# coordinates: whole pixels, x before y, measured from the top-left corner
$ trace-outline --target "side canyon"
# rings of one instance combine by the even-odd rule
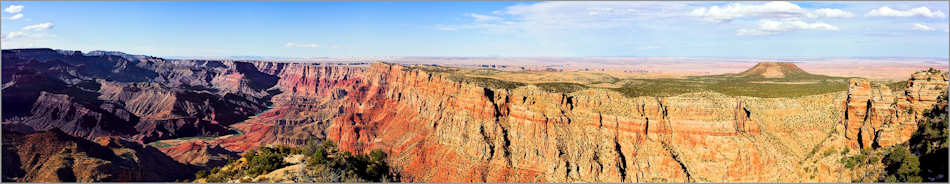
[[[905,143],[913,136],[924,113],[934,108],[947,93],[948,73],[937,70],[915,72],[897,89],[862,78],[842,79],[843,90],[814,95],[778,98],[728,95],[707,90],[668,96],[630,96],[610,88],[588,87],[568,92],[553,92],[534,85],[493,85],[462,79],[447,72],[384,62],[343,64],[252,61],[174,60],[109,52],[82,52],[45,49],[3,50],[3,181],[181,181],[194,179],[193,173],[223,165],[247,151],[270,145],[301,146],[311,140],[334,142],[340,150],[360,153],[381,150],[389,155],[386,161],[401,174],[401,181],[430,182],[852,182],[857,176],[841,160],[866,148],[875,149]],[[791,63],[762,63],[740,76],[758,79],[808,74]]]

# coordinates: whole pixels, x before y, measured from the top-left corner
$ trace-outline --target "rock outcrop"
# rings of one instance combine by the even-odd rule
[[[378,148],[389,154],[389,162],[403,175],[403,181],[498,182],[848,182],[850,176],[834,175],[845,169],[839,162],[843,148],[883,146],[904,142],[916,127],[916,118],[934,103],[937,94],[946,92],[947,73],[915,73],[904,92],[896,94],[890,90],[874,88],[866,80],[851,80],[850,91],[792,98],[758,98],[706,92],[690,93],[669,97],[628,97],[610,89],[588,88],[566,93],[553,93],[531,85],[505,89],[459,79],[443,73],[387,63],[351,66],[299,63],[175,60],[100,52],[89,54],[38,49],[3,50],[3,119],[13,126],[4,125],[4,179],[8,170],[7,163],[17,163],[22,170],[11,170],[17,181],[50,181],[65,175],[43,174],[48,170],[72,170],[78,181],[153,180],[148,172],[116,151],[135,146],[135,153],[154,152],[139,142],[197,136],[209,138],[176,140],[178,144],[159,149],[170,157],[150,165],[163,166],[173,158],[176,164],[212,167],[244,151],[268,144],[300,145],[310,140],[333,140],[341,150],[364,153]],[[65,130],[59,137],[82,137],[60,141],[66,148],[7,147],[7,129]],[[789,63],[764,63],[738,75],[768,78],[805,78],[813,76]],[[123,163],[121,169],[88,174],[79,172],[93,169],[54,163],[19,162],[37,158],[56,160],[82,159],[97,163]],[[91,148],[67,159],[45,154]],[[20,157],[7,157],[7,152],[16,152]]]
[[[89,182],[102,181],[119,182],[142,181],[170,181],[189,179],[198,168],[178,163],[153,147],[114,137],[100,137],[94,142],[77,137],[70,136],[57,128],[33,133],[25,133],[8,130],[5,124],[3,135],[3,179],[6,183],[10,181],[23,182]]]
[[[182,163],[202,167],[208,168],[225,165],[229,159],[235,158],[239,157],[238,153],[226,149],[217,144],[211,144],[201,141],[193,141],[182,144],[165,148],[160,148],[161,151],[170,156],[175,160]]]
[[[793,63],[789,62],[761,62],[749,69],[738,74],[738,76],[749,77],[777,78],[792,77],[806,75],[811,75],[803,70]]]
[[[196,136],[219,136],[235,133],[226,126],[239,122],[265,109],[272,95],[279,92],[265,90],[276,84],[277,77],[258,70],[253,63],[245,62],[198,61],[168,61],[160,58],[103,52],[84,54],[80,52],[55,51],[50,49],[3,50],[3,121],[28,125],[39,130],[58,128],[71,135],[91,140],[100,136],[119,136],[146,142],[162,139]]]
[[[936,70],[916,72],[907,82],[905,90],[895,92],[885,85],[873,87],[869,81],[862,79],[853,79],[849,81],[849,87],[848,96],[843,123],[846,129],[846,137],[851,148],[884,147],[906,142],[917,129],[917,123],[923,113],[931,109],[937,101],[937,97],[947,92],[948,79],[947,73]]]
[[[507,90],[482,87],[472,83],[454,81],[441,74],[414,70],[398,65],[378,63],[367,68],[290,64],[273,73],[281,77],[275,88],[285,92],[274,96],[274,107],[247,122],[271,132],[258,137],[260,141],[273,134],[273,143],[293,145],[301,144],[309,138],[333,140],[341,149],[360,152],[381,149],[392,155],[391,159],[408,181],[617,181],[800,181],[799,177],[786,175],[798,169],[795,158],[822,140],[818,135],[824,135],[840,121],[840,111],[834,104],[843,103],[843,94],[831,94],[789,99],[766,99],[746,97],[731,97],[713,93],[698,93],[666,98],[644,97],[631,99],[609,90],[592,89],[570,93],[550,93],[533,86]],[[216,140],[230,148],[241,148],[229,143],[242,136]],[[805,134],[816,138],[777,139],[773,137],[799,137]]]

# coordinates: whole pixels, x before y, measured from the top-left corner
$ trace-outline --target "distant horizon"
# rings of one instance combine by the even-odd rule
[[[716,56],[324,56],[306,57],[284,56],[257,56],[253,55],[215,56],[159,56],[135,53],[118,50],[78,50],[62,49],[42,47],[36,47],[32,48],[3,48],[2,50],[39,49],[48,49],[58,51],[79,51],[85,54],[92,52],[120,52],[125,54],[156,57],[166,59],[231,59],[238,60],[238,58],[263,58],[261,60],[265,60],[269,59],[280,60],[307,59],[336,59],[365,58],[681,58],[688,59],[692,58],[697,59],[707,58],[716,59],[769,59],[784,60],[807,59],[859,59],[863,58],[872,59],[885,59],[889,58],[902,59],[933,59],[950,61],[949,57],[928,57],[906,56],[775,56],[753,57],[738,57]]]
[[[762,2],[551,2],[261,2],[17,2],[2,1],[0,5],[3,22],[0,36],[3,48],[47,47],[74,50],[117,50],[154,56],[214,57],[237,56],[326,57],[424,56],[443,57],[735,57],[748,58],[773,57],[950,57],[950,31],[947,2],[788,2],[784,1]]]

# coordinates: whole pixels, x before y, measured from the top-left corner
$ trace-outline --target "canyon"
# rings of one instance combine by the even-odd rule
[[[917,129],[917,120],[937,103],[938,97],[947,93],[947,72],[930,70],[913,73],[900,90],[867,79],[853,78],[842,81],[842,90],[819,94],[779,98],[728,95],[711,91],[691,92],[668,96],[630,96],[607,87],[588,87],[566,92],[553,92],[531,84],[503,87],[463,79],[450,72],[436,71],[412,65],[377,62],[369,64],[294,63],[255,61],[175,60],[115,53],[87,53],[47,49],[3,50],[3,181],[171,181],[191,179],[190,173],[222,165],[246,151],[269,145],[301,146],[309,140],[332,141],[343,151],[363,153],[378,149],[389,154],[387,161],[402,174],[402,181],[429,182],[851,182],[854,177],[840,160],[865,148],[881,148],[906,142]],[[824,78],[809,74],[792,63],[762,63],[742,73],[724,76],[767,81],[801,76]],[[180,168],[172,172],[153,167]],[[781,85],[799,85],[794,82],[782,81]]]

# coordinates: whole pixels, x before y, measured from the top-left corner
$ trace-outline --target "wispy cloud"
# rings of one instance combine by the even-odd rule
[[[17,20],[23,18],[24,15],[21,13],[19,13],[15,15],[10,17],[9,19],[12,20]]]
[[[500,10],[493,11],[492,15],[478,14],[473,13],[465,15],[473,18],[471,23],[450,25],[434,25],[435,29],[449,31],[475,29],[498,33],[509,33],[513,32],[524,33],[546,33],[552,31],[587,30],[609,29],[635,26],[640,22],[656,20],[650,18],[659,18],[679,16],[688,13],[689,8],[686,3],[678,2],[571,2],[550,1],[528,4],[512,5]]]
[[[341,48],[341,46],[337,45],[322,45],[314,43],[306,43],[302,44],[293,42],[289,42],[285,44],[284,47],[289,48],[329,48],[334,49]]]
[[[840,28],[826,23],[820,22],[809,23],[801,20],[792,18],[793,19],[773,20],[762,20],[758,23],[758,27],[751,29],[741,29],[737,30],[736,35],[741,36],[747,36],[770,35],[785,32],[801,30],[819,30],[836,31]]]
[[[937,10],[933,10],[933,11],[926,7],[920,7],[907,10],[899,10],[893,9],[887,6],[883,6],[872,10],[865,15],[871,17],[915,17],[938,18],[943,18],[947,16],[941,11]]]
[[[50,22],[47,22],[45,23],[30,25],[23,27],[22,30],[27,31],[37,31],[48,30],[52,28],[53,26],[54,25]]]
[[[8,40],[21,37],[25,35],[25,32],[10,32],[3,36],[4,41],[5,40]]]
[[[470,13],[469,16],[474,18],[476,22],[496,21],[504,20],[501,18],[496,16],[482,15],[483,14]]]
[[[7,33],[2,36],[3,41],[8,41],[16,39],[18,40],[21,38],[29,38],[26,40],[22,40],[25,41],[34,41],[38,39],[43,39],[56,37],[56,35],[44,32],[34,32],[16,31],[18,32],[13,32]]]
[[[291,48],[319,48],[322,47],[318,44],[313,43],[305,44],[300,44],[292,42],[289,42],[285,44],[284,47]]]
[[[826,8],[822,8],[814,10],[810,10],[803,8],[796,4],[784,1],[775,1],[756,5],[743,4],[741,3],[735,3],[720,7],[720,6],[701,7],[692,10],[689,15],[701,18],[706,21],[718,23],[728,22],[742,18],[819,18],[823,17],[830,18],[847,18],[854,17],[853,13],[839,9]]]
[[[695,9],[689,14],[692,16],[702,17],[706,21],[719,23],[731,21],[735,19],[747,17],[766,18],[782,18],[797,17],[807,14],[806,10],[795,4],[783,1],[775,1],[757,5],[749,5],[738,3],[731,4],[721,7],[719,6],[703,7]]]
[[[11,5],[4,9],[5,12],[10,13],[12,14],[21,12],[23,10],[24,6],[20,5]]]
[[[849,18],[854,17],[853,13],[838,9],[822,8],[820,8],[806,15],[810,18],[824,17],[833,18]]]
[[[912,25],[912,29],[914,30],[925,31],[935,31],[936,29],[932,27],[919,23],[915,23]]]

